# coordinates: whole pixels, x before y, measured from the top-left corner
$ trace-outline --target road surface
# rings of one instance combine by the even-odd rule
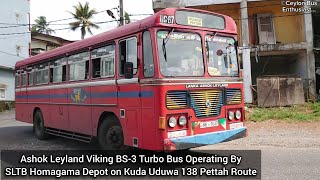
[[[262,179],[320,179],[320,122],[290,123],[286,123],[275,121],[270,121],[259,123],[248,123],[249,137],[239,140],[221,144],[202,147],[195,149],[247,149],[262,150]],[[37,150],[41,149],[46,150],[67,150],[96,148],[96,143],[88,144],[62,138],[54,138],[44,141],[37,140],[33,135],[31,125],[14,120],[14,110],[0,113],[0,150],[12,150],[16,149],[23,150]]]

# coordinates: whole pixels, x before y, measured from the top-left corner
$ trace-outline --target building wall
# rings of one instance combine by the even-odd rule
[[[297,13],[283,12],[282,9],[283,6],[280,3],[280,1],[264,1],[262,2],[248,2],[249,29],[250,44],[255,44],[256,40],[255,39],[256,35],[254,34],[257,23],[256,25],[255,15],[261,13],[272,13],[274,17],[273,22],[274,20],[274,27],[275,31],[276,41],[283,43],[283,44],[288,43],[305,42],[304,29],[304,19],[303,14],[297,15]],[[214,12],[230,16],[234,19],[238,27],[238,39],[241,45],[242,44],[241,31],[241,25],[240,2],[235,4],[226,4],[195,6],[188,6],[191,8],[200,9]]]
[[[40,48],[45,50],[48,49],[46,50],[51,50],[56,48],[56,46],[49,45],[48,43],[41,41],[32,41],[31,45],[31,49],[38,48]]]
[[[281,4],[280,6],[280,1],[265,1],[263,2],[249,2],[248,5],[248,16],[253,18],[254,14],[262,13],[272,13],[274,17],[274,25],[275,29],[276,41],[278,41],[282,43],[288,43],[303,42],[305,41],[304,34],[304,20],[303,13],[300,13],[300,15],[297,15],[297,13],[283,12],[282,10],[283,6]]]
[[[29,57],[29,44],[31,40],[31,34],[28,27],[29,22],[30,4],[28,0],[0,0],[0,22],[4,24],[0,24],[0,66],[3,66],[13,68],[16,62],[25,58]],[[7,100],[14,100],[14,89],[11,85],[15,82],[14,76],[9,75],[6,69],[0,68],[0,84],[8,84],[10,85],[7,90],[8,98]],[[20,34],[14,34],[16,33],[22,33]],[[15,27],[8,27],[13,26]]]
[[[5,85],[5,99],[0,98],[0,101],[14,101],[15,99],[15,84],[14,80],[15,76],[14,77],[14,72],[13,70],[1,69],[0,70],[0,85]]]

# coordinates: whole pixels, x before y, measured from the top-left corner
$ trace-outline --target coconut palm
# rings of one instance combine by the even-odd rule
[[[35,32],[48,34],[55,33],[50,27],[49,29],[49,24],[46,20],[46,17],[44,16],[39,16],[35,21],[36,25],[35,23],[32,27],[32,32]]]
[[[78,5],[73,6],[75,11],[76,12],[68,12],[72,14],[72,15],[77,21],[69,23],[70,27],[70,29],[74,31],[80,28],[81,32],[81,39],[84,39],[85,36],[88,31],[91,34],[93,34],[91,30],[91,28],[99,29],[99,26],[90,21],[93,17],[93,15],[97,13],[95,9],[91,9],[89,8],[89,4],[87,1],[83,6],[79,1]]]

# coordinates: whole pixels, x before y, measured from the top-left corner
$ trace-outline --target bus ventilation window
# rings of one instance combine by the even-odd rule
[[[101,62],[101,58],[96,58],[98,59],[93,59],[92,64],[93,62],[92,67],[92,76],[93,78],[97,78],[101,77],[100,71],[101,71],[100,69],[101,65],[100,67]]]
[[[124,74],[124,65],[126,61],[126,41],[122,41],[121,43],[120,41],[120,73],[121,75]]]

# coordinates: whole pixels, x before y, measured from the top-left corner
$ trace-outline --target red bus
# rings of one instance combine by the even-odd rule
[[[247,130],[244,120],[243,83],[239,73],[239,68],[237,52],[237,28],[234,20],[227,16],[210,12],[185,8],[169,8],[160,11],[147,18],[65,46],[16,62],[16,119],[23,122],[32,123],[35,135],[39,139],[45,139],[48,134],[56,135],[88,142],[96,137],[102,149],[120,149],[125,146],[129,146],[152,150],[174,150],[185,149],[224,142],[247,136]]]

